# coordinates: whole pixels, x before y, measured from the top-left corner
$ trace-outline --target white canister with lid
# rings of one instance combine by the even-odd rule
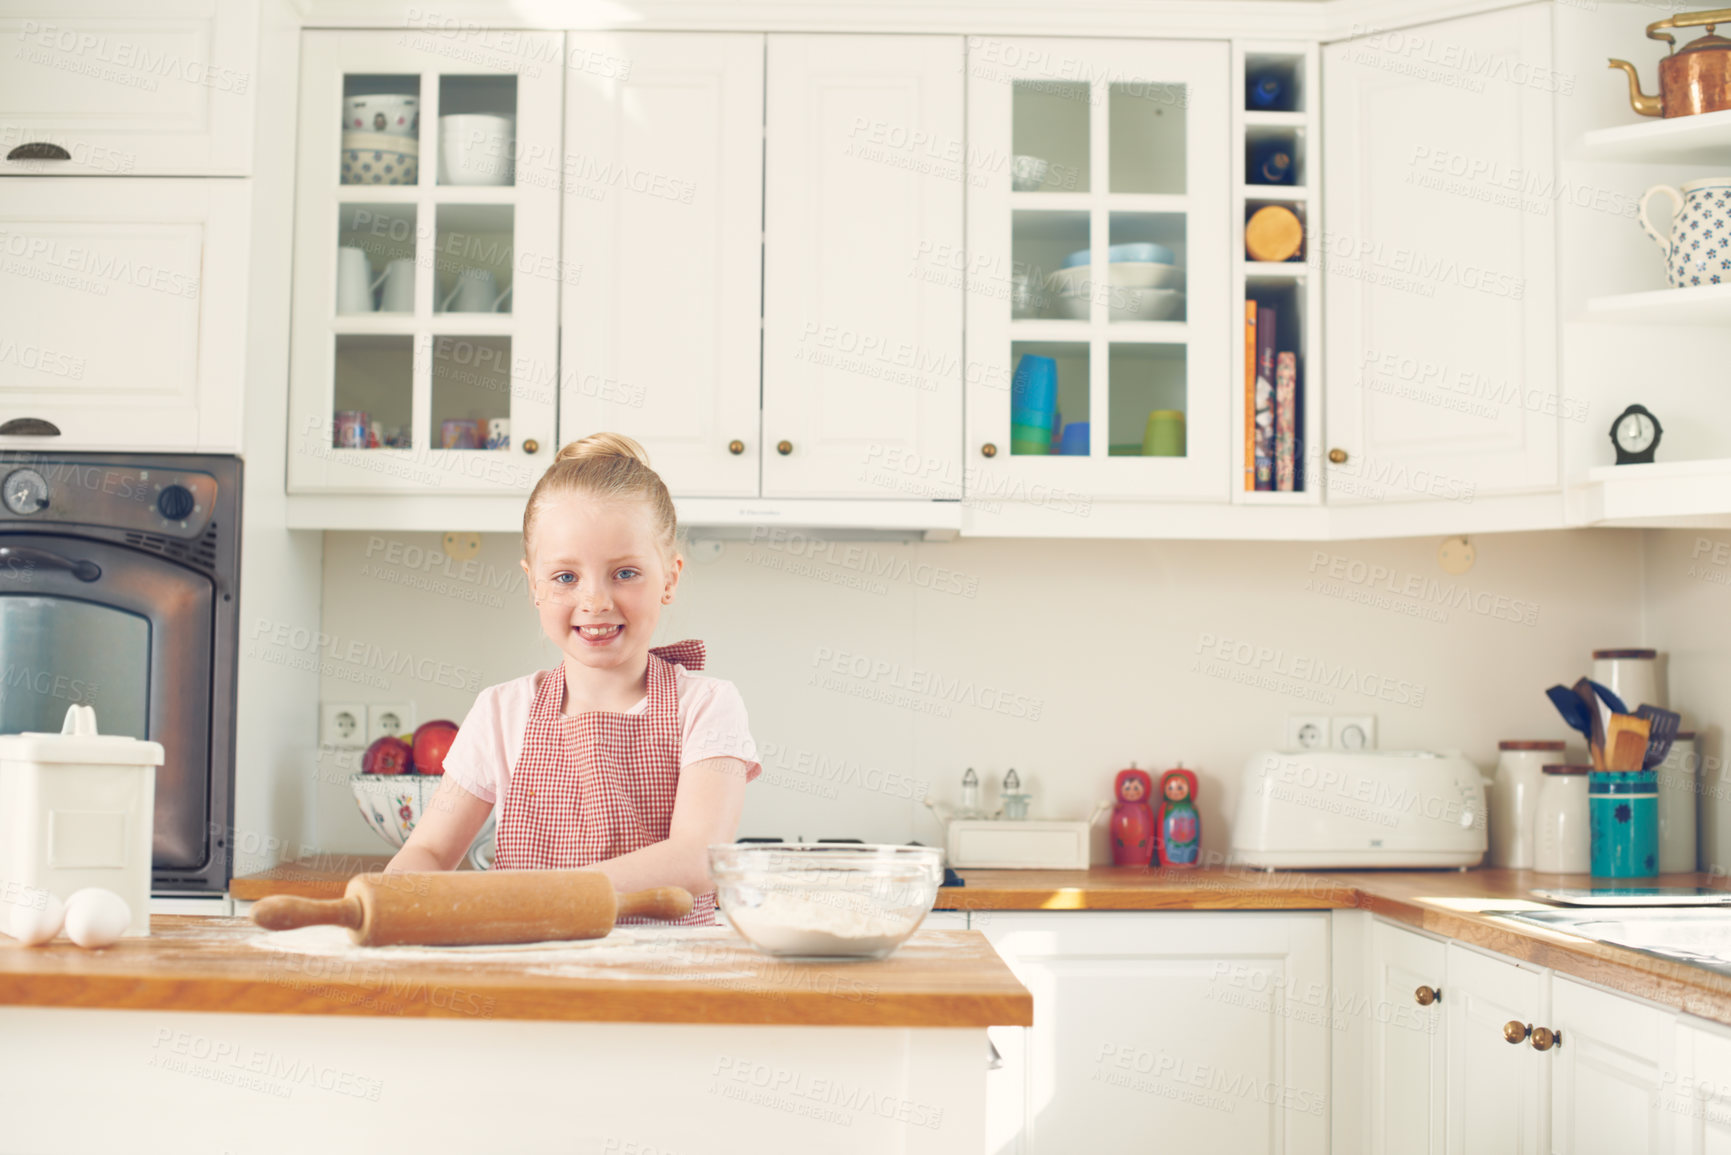
[[[1659,834],[1660,873],[1688,873],[1697,870],[1698,801],[1701,789],[1698,778],[1699,760],[1695,753],[1695,732],[1679,732],[1666,758],[1656,769]]]
[[[1490,865],[1510,869],[1532,869],[1534,865],[1537,799],[1543,776],[1543,765],[1561,761],[1565,743],[1557,740],[1506,740],[1499,743],[1499,758],[1490,792]]]
[[[45,890],[62,900],[84,887],[98,887],[118,893],[132,909],[126,936],[148,936],[156,768],[164,762],[161,743],[98,733],[94,708],[83,705],[69,706],[61,733],[32,732],[0,736],[0,886],[21,893]]]
[[[1610,689],[1621,698],[1631,714],[1643,703],[1664,708],[1666,703],[1660,693],[1657,674],[1657,651],[1650,649],[1602,649],[1593,651],[1593,680]]]
[[[1541,872],[1586,874],[1591,872],[1589,817],[1589,776],[1592,766],[1551,764],[1543,767],[1543,780],[1538,794],[1535,823],[1534,869]]]

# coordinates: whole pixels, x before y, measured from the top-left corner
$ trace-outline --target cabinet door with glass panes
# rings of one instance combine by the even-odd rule
[[[458,38],[412,28],[398,32],[307,32],[303,42],[297,176],[288,480],[290,492],[526,493],[556,449],[557,311],[563,268],[559,244],[560,135],[564,38],[558,34],[467,32]]]
[[[1226,43],[999,39],[971,38],[968,50],[967,497],[980,500],[1127,499],[1221,500],[1228,496],[1231,311],[1229,307],[1229,52]]]

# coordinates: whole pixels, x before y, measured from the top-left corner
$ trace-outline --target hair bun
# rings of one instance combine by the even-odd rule
[[[571,441],[561,448],[554,459],[555,463],[614,457],[630,459],[644,466],[649,466],[648,454],[637,441],[622,434],[610,432],[601,432]]]

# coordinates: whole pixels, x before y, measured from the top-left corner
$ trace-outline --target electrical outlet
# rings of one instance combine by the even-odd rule
[[[385,736],[399,736],[412,733],[415,727],[415,709],[413,704],[372,704],[367,707],[367,743]]]
[[[1332,748],[1351,751],[1377,749],[1375,715],[1343,715],[1333,717]]]
[[[368,743],[367,710],[363,705],[348,703],[321,703],[319,737],[321,745],[335,748],[350,747],[363,747]]]
[[[1327,748],[1330,738],[1330,720],[1328,716],[1288,715],[1286,721],[1286,747],[1290,750],[1310,750]]]

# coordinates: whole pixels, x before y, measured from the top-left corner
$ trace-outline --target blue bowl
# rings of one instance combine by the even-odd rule
[[[1150,262],[1170,265],[1174,263],[1174,252],[1164,246],[1151,243],[1128,243],[1109,246],[1107,252],[1108,262]],[[1092,257],[1090,248],[1070,253],[1061,263],[1064,268],[1090,264]]]

